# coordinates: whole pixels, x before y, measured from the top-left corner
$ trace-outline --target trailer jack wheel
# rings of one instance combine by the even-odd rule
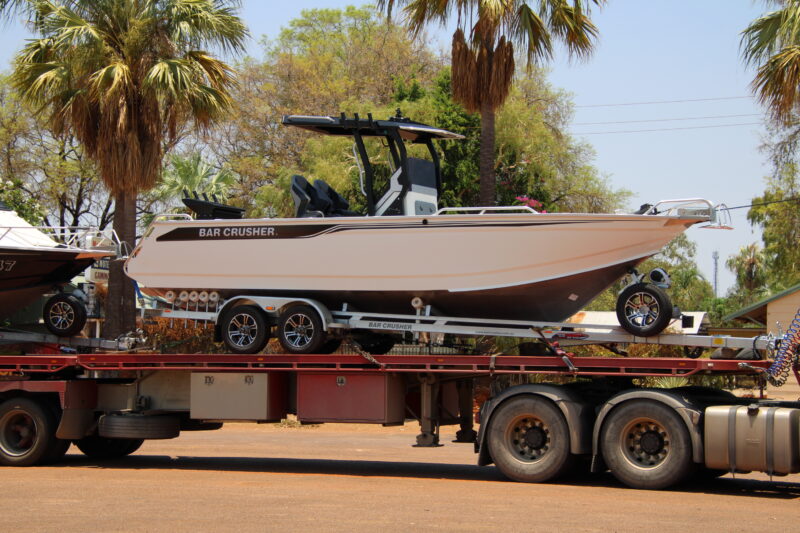
[[[543,398],[532,396],[522,396],[508,400],[499,406],[489,422],[488,441],[491,456],[501,473],[514,480],[525,482],[544,482],[553,480],[566,473],[572,465],[574,457],[570,452],[570,444],[568,426],[562,414],[552,402]]]
[[[645,283],[637,283],[624,289],[617,300],[616,313],[621,326],[629,333],[636,336],[645,337],[658,335],[668,326],[672,318],[673,308],[671,301],[665,292],[656,285]]]

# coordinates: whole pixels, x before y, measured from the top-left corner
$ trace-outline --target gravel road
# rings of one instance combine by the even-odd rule
[[[389,428],[360,425],[337,425],[291,428],[274,425],[228,424],[221,431],[186,433],[176,440],[147,442],[136,454],[126,459],[100,463],[85,459],[74,447],[60,464],[48,467],[0,469],[4,487],[0,501],[5,531],[167,531],[171,533],[206,531],[370,531],[617,531],[771,531],[800,532],[800,474],[769,481],[767,476],[755,474],[694,483],[673,491],[650,492],[626,489],[609,474],[587,475],[553,484],[523,484],[506,481],[493,467],[477,467],[471,444],[454,444],[452,428],[443,428],[443,448],[414,448],[415,425]]]

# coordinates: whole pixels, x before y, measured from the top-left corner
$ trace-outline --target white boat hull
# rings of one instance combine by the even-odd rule
[[[148,294],[161,295],[168,290],[194,289],[217,290],[225,297],[235,294],[291,294],[317,298],[334,307],[345,302],[369,309],[402,306],[401,312],[408,312],[410,299],[416,296],[450,314],[537,320],[562,320],[583,306],[632,267],[661,250],[664,245],[699,219],[658,216],[591,214],[486,214],[424,216],[187,221],[165,220],[155,222],[127,262],[126,271]]]

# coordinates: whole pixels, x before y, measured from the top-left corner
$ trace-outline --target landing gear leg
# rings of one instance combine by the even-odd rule
[[[476,441],[477,434],[474,428],[473,406],[474,384],[473,379],[467,379],[456,382],[459,407],[460,429],[456,434],[456,438],[455,442],[462,443],[471,443]]]
[[[439,424],[436,404],[439,391],[439,387],[435,375],[424,374],[419,376],[421,395],[420,433],[417,437],[415,447],[435,447],[440,446],[439,441]]]

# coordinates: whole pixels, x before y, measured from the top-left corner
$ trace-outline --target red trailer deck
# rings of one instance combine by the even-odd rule
[[[694,378],[738,375],[765,376],[772,362],[676,358],[474,355],[247,355],[202,354],[184,355],[108,353],[102,354],[0,356],[0,464],[25,465],[56,461],[73,442],[86,454],[97,459],[124,456],[136,450],[144,438],[172,438],[187,430],[215,429],[228,420],[277,421],[293,412],[301,422],[368,422],[392,425],[414,417],[422,426],[416,445],[437,446],[440,425],[460,424],[459,441],[474,442],[480,465],[494,464],[511,479],[532,482],[555,479],[582,456],[592,459],[592,471],[610,469],[623,483],[640,488],[663,488],[680,482],[699,470],[761,470],[776,474],[800,472],[800,402],[772,402],[766,399],[738,398],[726,391],[690,382],[667,390],[640,386],[644,377]],[[488,385],[491,396],[481,407],[479,433],[473,430],[474,384]],[[526,376],[548,376],[563,384],[535,383]],[[494,385],[506,375],[516,384],[501,390]],[[799,380],[796,356],[792,367]]]

